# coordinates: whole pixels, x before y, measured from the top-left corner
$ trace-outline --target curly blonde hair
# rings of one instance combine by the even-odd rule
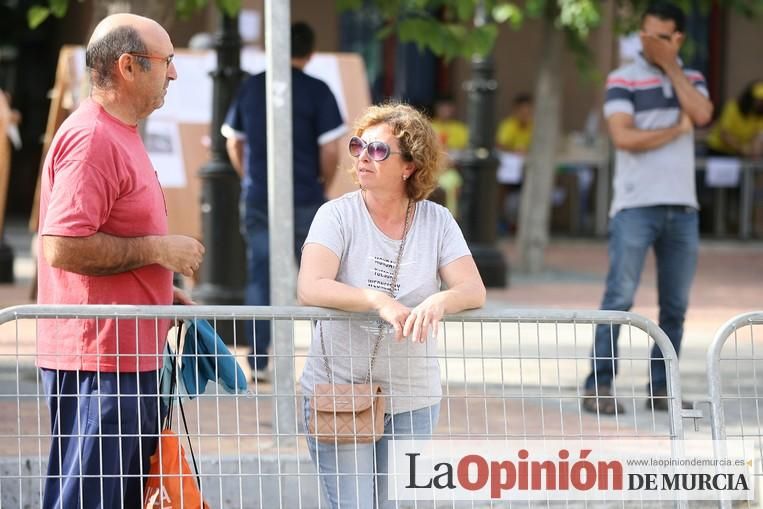
[[[402,103],[387,103],[369,107],[366,111],[356,122],[354,126],[354,135],[361,136],[367,129],[380,124],[385,124],[389,126],[393,134],[398,140],[402,157],[407,162],[413,162],[415,170],[406,182],[406,193],[411,200],[418,201],[426,199],[437,186],[438,178],[445,160],[441,145],[427,117],[409,105]]]

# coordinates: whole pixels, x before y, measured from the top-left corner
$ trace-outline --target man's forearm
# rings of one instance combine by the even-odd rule
[[[635,128],[622,129],[613,139],[615,146],[619,149],[634,152],[638,152],[656,149],[670,142],[682,134],[683,132],[679,126],[672,126],[667,128],[650,130],[643,130]]]
[[[333,141],[321,146],[320,153],[320,176],[323,183],[324,190],[327,190],[333,181],[336,173],[339,161],[338,145],[338,141]]]
[[[695,126],[704,126],[712,120],[713,107],[712,102],[697,90],[678,65],[675,65],[665,70],[676,92],[682,111],[689,115]]]
[[[243,177],[243,163],[244,141],[233,138],[226,139],[226,150],[231,164],[239,175],[239,177]]]
[[[43,236],[43,249],[45,258],[52,267],[89,276],[100,276],[116,274],[125,272],[158,262],[158,243],[162,241],[160,236],[151,236],[128,238],[114,236],[99,232],[87,237],[75,237]]]
[[[321,180],[323,184],[324,189],[328,189],[332,182],[336,174],[337,166],[336,161],[333,165],[329,162],[324,164],[322,161],[321,168]]]

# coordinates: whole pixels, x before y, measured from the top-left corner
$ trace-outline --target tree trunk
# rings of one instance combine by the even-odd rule
[[[523,187],[521,193],[517,241],[519,258],[517,266],[520,271],[530,273],[537,273],[542,270],[544,263],[544,252],[549,240],[549,227],[553,184],[555,169],[555,161],[560,131],[560,108],[562,84],[561,59],[564,46],[564,32],[554,27],[554,20],[546,16],[544,23],[543,47],[539,73],[534,96],[535,106],[533,124],[533,138],[525,166]]]

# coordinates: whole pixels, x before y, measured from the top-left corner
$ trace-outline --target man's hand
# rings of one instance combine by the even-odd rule
[[[677,59],[683,37],[680,32],[675,32],[669,36],[641,32],[640,37],[644,54],[651,62],[667,72],[669,68],[678,66]]]
[[[194,272],[199,269],[205,249],[203,245],[198,241],[191,237],[180,235],[167,235],[160,237],[156,237],[156,257],[157,263],[174,272],[178,272],[188,277],[192,277]]]
[[[682,111],[681,116],[679,120],[678,126],[680,130],[683,134],[691,133],[694,129],[694,125],[690,116],[686,112]]]
[[[184,291],[177,287],[173,287],[173,304],[180,305],[197,305]]]

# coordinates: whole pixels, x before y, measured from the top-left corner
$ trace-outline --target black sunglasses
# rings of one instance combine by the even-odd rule
[[[361,155],[364,149],[366,149],[369,156],[373,161],[380,162],[385,160],[392,154],[402,154],[402,152],[391,150],[389,145],[381,141],[373,141],[369,143],[354,135],[349,142],[349,151],[350,155],[357,158]]]

